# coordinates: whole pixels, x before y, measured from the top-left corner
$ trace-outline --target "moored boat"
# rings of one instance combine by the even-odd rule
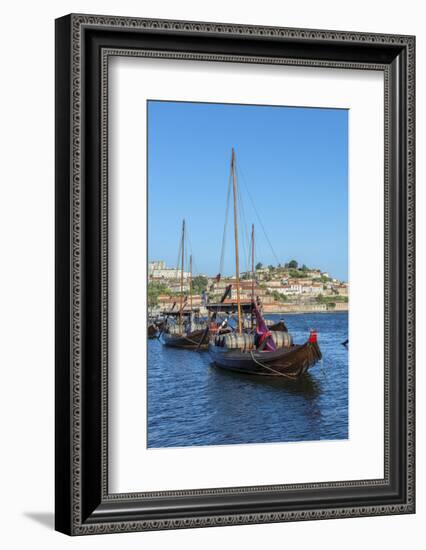
[[[220,341],[216,339],[209,347],[209,351],[212,357],[213,362],[218,366],[225,369],[250,374],[269,376],[282,376],[288,378],[295,379],[306,373],[308,369],[321,359],[322,355],[317,340],[316,334],[313,330],[307,342],[301,345],[293,344],[291,346],[278,348],[274,350],[258,350],[255,346],[251,349],[230,348],[220,345]]]
[[[268,323],[268,329],[271,331],[280,331],[289,332],[285,323],[281,318],[280,321],[276,323]]]
[[[192,254],[190,257],[189,299],[189,309],[185,310],[189,298],[183,296],[183,281],[185,250],[185,220],[183,220],[182,227],[182,234],[180,247],[181,257],[181,271],[180,286],[179,309],[174,311],[175,302],[171,311],[163,313],[166,315],[163,328],[160,334],[162,342],[165,346],[190,350],[208,350],[208,332],[206,329],[207,324],[205,320],[200,319],[198,309],[194,309],[192,305]],[[174,320],[170,323],[170,319]]]
[[[162,340],[165,346],[173,347],[178,348],[190,350],[207,350],[209,342],[206,333],[205,329],[200,329],[181,334],[175,334],[168,332],[164,332],[162,335]]]
[[[147,329],[147,333],[148,339],[153,339],[157,337],[158,332],[158,328],[155,323],[149,323]]]
[[[231,179],[233,184],[234,210],[235,259],[236,277],[236,302],[237,326],[234,334],[224,335],[214,335],[211,339],[209,347],[210,354],[215,365],[222,368],[243,373],[267,376],[279,376],[291,379],[297,379],[323,357],[317,341],[317,333],[312,330],[307,342],[298,345],[294,343],[283,321],[268,327],[258,306],[258,301],[254,295],[254,226],[252,226],[252,281],[251,316],[253,329],[251,333],[244,330],[243,313],[240,292],[237,201],[238,196],[235,163],[235,153],[232,149],[231,166]]]

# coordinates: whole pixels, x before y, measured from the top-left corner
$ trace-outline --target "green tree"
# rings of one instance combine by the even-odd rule
[[[288,267],[291,269],[297,269],[298,267],[298,262],[296,260],[292,260],[288,263]]]
[[[326,283],[331,281],[330,277],[322,276],[320,277],[316,277],[312,278],[312,281],[315,282],[319,282]]]
[[[259,270],[262,269],[263,265],[261,262],[258,262],[255,267],[255,270]]]
[[[272,292],[272,295],[275,301],[287,302],[287,297],[284,295],[275,290],[275,291]]]
[[[308,278],[308,275],[304,272],[298,270],[292,269],[289,272],[289,277],[292,278]]]
[[[158,282],[148,282],[148,307],[155,307],[158,303],[158,299],[159,295],[164,294],[170,295],[171,293],[170,289],[168,288],[166,284]]]
[[[206,290],[208,283],[208,279],[202,275],[198,275],[193,278],[192,283],[192,293],[195,294],[199,294],[204,290]]]

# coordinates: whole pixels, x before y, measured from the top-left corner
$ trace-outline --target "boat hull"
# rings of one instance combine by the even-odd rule
[[[266,376],[281,376],[287,378],[295,379],[301,376],[318,361],[323,357],[317,342],[306,342],[305,344],[299,345],[294,345],[289,348],[281,348],[275,351],[243,351],[236,349],[228,349],[210,344],[209,349],[210,354],[215,364],[219,367],[229,370],[250,374]]]
[[[269,326],[268,327],[269,330],[272,331],[281,331],[288,332],[288,330],[285,324],[281,319],[280,321],[276,323]]]
[[[197,330],[192,332],[185,335],[175,335],[167,333],[166,332],[162,334],[162,341],[165,346],[184,349],[191,350],[208,350],[209,340],[208,335],[205,330]]]
[[[158,330],[155,324],[150,324],[149,326],[148,324],[147,335],[148,339],[153,339],[157,337]]]

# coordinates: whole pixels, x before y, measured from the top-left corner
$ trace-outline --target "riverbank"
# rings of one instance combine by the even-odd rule
[[[336,303],[335,307],[331,307],[326,304],[304,305],[296,304],[288,305],[284,305],[277,307],[276,305],[272,306],[264,305],[263,310],[264,314],[291,314],[314,313],[330,313],[349,312],[348,303]]]
[[[323,313],[347,313],[349,309],[348,307],[348,303],[336,303],[336,307],[332,308],[325,304],[321,304],[309,306],[308,305],[304,306],[297,304],[278,307],[266,304],[262,307],[264,315],[293,315]],[[165,315],[164,310],[158,308],[150,311],[150,316],[154,317],[156,316]],[[200,316],[207,317],[208,315],[208,310],[202,306],[198,308]]]
[[[289,311],[285,310],[285,311],[280,310],[280,311],[276,310],[272,311],[263,311],[264,315],[290,315],[313,314],[323,314],[344,313],[348,313],[349,309],[343,310],[334,310],[330,309],[328,310],[309,310]]]

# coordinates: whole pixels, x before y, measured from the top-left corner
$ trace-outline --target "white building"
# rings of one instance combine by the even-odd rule
[[[152,261],[148,263],[148,269],[149,271],[154,270],[162,270],[166,269],[166,262],[162,260],[157,260],[159,261]]]
[[[306,285],[302,286],[302,293],[312,295],[317,295],[321,294],[323,290],[322,285]]]
[[[285,295],[294,295],[301,294],[302,290],[302,286],[299,284],[291,284],[277,288],[270,289],[277,292],[280,294]]]
[[[167,267],[165,261],[152,261],[148,263],[148,274],[149,278],[158,279],[180,279],[181,273],[180,269],[172,268]],[[188,279],[190,277],[190,273],[184,271],[183,275],[184,279]]]

